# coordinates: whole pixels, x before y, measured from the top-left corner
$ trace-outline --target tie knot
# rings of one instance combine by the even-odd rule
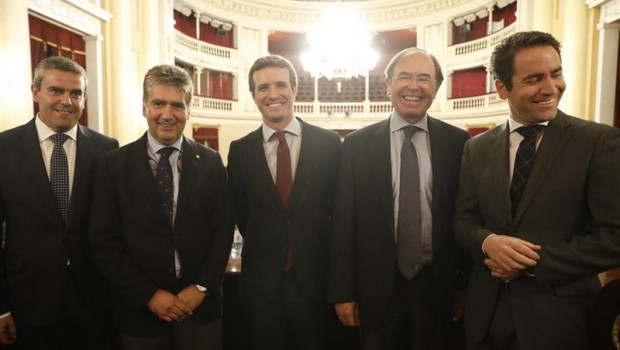
[[[175,148],[173,147],[163,147],[165,148],[161,148],[157,153],[159,153],[161,157],[167,158],[174,152]]]
[[[67,139],[68,139],[68,135],[64,134],[57,134],[59,133],[51,135],[51,138],[55,146],[56,145],[62,146]]]
[[[405,135],[405,139],[411,139],[414,134],[419,130],[421,130],[416,126],[410,125],[403,128],[403,130]]]
[[[517,132],[527,139],[536,137],[537,136],[539,132],[543,130],[545,126],[543,125],[531,125],[529,126],[523,126],[516,129]]]
[[[285,137],[285,132],[283,131],[276,131],[276,133],[275,134],[279,142],[284,142],[286,140]]]

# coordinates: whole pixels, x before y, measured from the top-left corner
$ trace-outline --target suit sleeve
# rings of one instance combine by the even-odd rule
[[[479,264],[483,264],[485,256],[482,250],[482,244],[485,238],[494,232],[482,227],[482,215],[480,211],[479,202],[476,189],[471,156],[471,139],[465,143],[461,164],[461,168],[459,178],[459,186],[456,199],[456,203],[454,225],[455,237],[456,241],[467,254],[471,257],[473,261]]]
[[[328,300],[333,303],[340,303],[356,301],[355,274],[355,233],[356,229],[355,210],[355,189],[353,169],[353,159],[348,138],[342,146],[342,153],[339,171],[339,179],[335,199],[334,218],[330,243],[330,259],[328,281]]]
[[[574,236],[569,241],[543,244],[540,254],[541,258],[538,265],[533,269],[537,278],[548,280],[569,280],[595,274],[616,266],[620,266],[620,129],[609,128],[602,134],[589,164],[588,179],[585,186],[587,206],[583,209],[589,211],[590,221],[582,233]]]
[[[243,237],[246,233],[247,221],[247,202],[244,185],[243,184],[243,173],[241,155],[239,149],[239,145],[238,141],[233,141],[230,146],[230,150],[228,158],[228,179],[232,197],[233,215],[233,219]]]
[[[226,170],[223,164],[219,153],[217,153],[216,163],[215,180],[217,183],[213,194],[214,198],[209,213],[209,231],[211,234],[211,240],[201,272],[199,283],[206,286],[210,292],[216,293],[220,290],[220,286],[229,256],[233,238],[233,227],[229,191],[226,179]]]
[[[123,244],[121,214],[118,203],[117,190],[106,159],[99,159],[95,179],[90,231],[90,237],[93,259],[106,278],[110,283],[112,288],[123,301],[129,306],[136,308],[144,306],[159,288],[141,271],[135,265],[131,260]]]

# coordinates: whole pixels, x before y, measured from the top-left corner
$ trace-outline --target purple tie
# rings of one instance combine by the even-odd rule
[[[292,186],[291,160],[290,151],[286,140],[284,131],[278,131],[275,133],[279,142],[277,150],[276,184],[280,198],[284,207],[288,209],[289,205]],[[288,271],[293,265],[293,254],[291,248],[287,247],[285,264],[283,270]]]

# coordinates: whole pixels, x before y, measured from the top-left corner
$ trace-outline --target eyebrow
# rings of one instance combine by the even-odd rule
[[[545,75],[545,73],[534,73],[524,77],[521,81],[525,81],[534,78],[539,78]],[[561,66],[551,71],[551,74],[557,73],[563,71],[562,67]]]

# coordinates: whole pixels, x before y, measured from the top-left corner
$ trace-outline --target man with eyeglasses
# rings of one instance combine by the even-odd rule
[[[348,135],[344,142],[333,228],[328,295],[343,323],[348,326],[360,326],[362,349],[444,349],[448,342],[448,329],[453,316],[460,317],[453,307],[455,298],[456,276],[460,265],[451,227],[462,149],[469,136],[466,132],[431,117],[427,113],[443,80],[441,68],[434,56],[418,48],[408,48],[399,53],[387,64],[384,80],[394,109],[389,118]]]

